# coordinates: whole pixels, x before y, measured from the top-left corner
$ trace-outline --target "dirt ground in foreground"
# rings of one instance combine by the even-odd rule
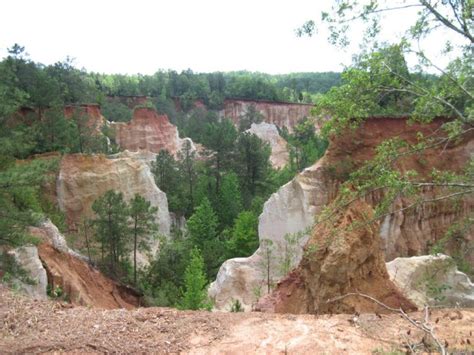
[[[373,354],[407,350],[406,343],[415,349],[426,351],[430,346],[430,340],[423,340],[423,333],[396,314],[385,315],[365,314],[359,316],[342,314],[317,316],[307,315],[291,315],[256,313],[233,313],[194,311],[182,311],[166,308],[150,308],[105,310],[82,307],[71,307],[67,304],[50,301],[35,301],[11,292],[0,285],[0,353],[142,353],[232,354],[264,353],[269,354],[315,354],[364,353]],[[435,326],[435,334],[447,346],[449,352],[474,353],[474,309],[455,310],[451,309],[438,309],[432,311],[430,318]],[[412,318],[421,319],[423,313],[411,313]]]

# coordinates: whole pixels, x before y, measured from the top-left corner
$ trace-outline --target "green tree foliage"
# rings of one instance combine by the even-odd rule
[[[183,207],[186,215],[189,215],[194,208],[194,198],[196,178],[196,166],[195,151],[194,151],[190,141],[186,140],[184,144],[182,149],[179,154],[179,169],[181,173],[181,178],[184,185],[184,193],[183,195],[187,202]]]
[[[250,128],[253,123],[259,123],[263,121],[263,115],[256,109],[255,105],[251,104],[252,105],[249,105],[246,111],[239,119],[239,131],[241,132],[245,131]]]
[[[218,208],[216,209],[221,227],[221,229],[232,226],[236,217],[243,208],[238,177],[234,172],[230,172],[223,177],[221,190],[218,196]]]
[[[249,207],[253,196],[266,189],[265,182],[270,170],[269,158],[271,153],[271,149],[268,144],[263,142],[260,138],[253,134],[245,132],[239,135],[236,148],[237,152],[236,164],[237,168],[236,169],[240,179],[244,202],[244,207]]]
[[[157,155],[152,165],[152,171],[155,177],[155,181],[158,187],[163,191],[168,194],[172,192],[176,188],[178,176],[178,170],[177,163],[172,155],[166,150],[162,149]]]
[[[208,199],[205,198],[201,203],[196,209],[192,216],[188,219],[188,228],[190,235],[190,237],[193,242],[193,244],[201,248],[203,247],[205,242],[211,240],[215,239],[217,235],[217,228],[218,222],[217,217]]]
[[[134,198],[130,202],[129,213],[131,220],[131,232],[133,236],[133,260],[134,284],[137,284],[137,253],[138,249],[147,250],[149,239],[152,233],[156,232],[158,226],[155,221],[155,215],[158,210],[158,208],[151,206],[150,202],[145,200],[142,196],[135,194]]]
[[[238,257],[244,257],[249,256],[254,253],[257,248],[259,243],[258,238],[258,217],[253,211],[242,211],[237,217],[231,233],[231,236],[227,243],[228,256],[229,258]]]
[[[206,138],[207,128],[209,124],[214,124],[218,121],[216,113],[211,111],[208,111],[202,108],[195,108],[186,115],[179,116],[177,123],[178,127],[184,136],[191,138],[195,142],[199,143],[203,143]]]
[[[401,158],[411,157],[415,159],[422,157],[429,146],[441,149],[451,144],[456,145],[472,130],[474,119],[473,43],[473,2],[468,0],[454,1],[441,1],[421,0],[411,3],[405,2],[395,5],[385,1],[371,1],[368,5],[353,1],[333,2],[332,10],[322,14],[323,23],[328,24],[331,31],[330,41],[343,47],[349,43],[348,30],[355,22],[361,21],[366,30],[362,53],[357,58],[353,66],[346,69],[342,75],[343,85],[332,89],[317,102],[315,113],[332,118],[324,125],[323,132],[328,135],[340,133],[350,127],[356,127],[368,117],[376,115],[402,115],[420,123],[431,122],[436,115],[448,118],[435,134],[426,137],[419,133],[417,142],[411,143],[395,137],[384,142],[377,147],[375,156],[349,175],[346,182],[341,186],[338,199],[319,216],[318,222],[329,221],[337,215],[337,211],[377,190],[383,191],[383,198],[374,206],[375,216],[369,223],[401,211],[393,201],[403,197],[403,211],[425,205],[434,206],[438,203],[457,205],[461,198],[474,194],[473,165],[472,158],[462,171],[457,172],[432,170],[430,174],[422,176],[414,170],[401,171],[396,167]],[[414,22],[403,34],[397,43],[382,43],[379,35],[383,16],[397,16],[411,8],[418,8]],[[312,34],[316,28],[314,22],[306,24],[300,32]],[[405,59],[408,55],[417,59],[417,66],[408,68]],[[423,51],[428,40],[432,51],[438,51],[438,58]],[[456,57],[447,65],[439,64],[438,59],[447,56]],[[445,41],[438,31],[447,31],[456,39]],[[426,196],[426,188],[432,189],[434,195]],[[437,76],[430,75],[426,72],[437,72]],[[460,221],[453,222],[460,225]]]
[[[202,254],[204,261],[206,274],[209,279],[215,277],[218,269],[223,260],[225,248],[225,243],[219,238],[218,231],[218,218],[211,205],[208,199],[204,198],[200,205],[196,209],[192,216],[189,218],[187,226],[188,226],[189,236],[192,245],[202,250]]]
[[[108,268],[108,272],[114,276],[118,276],[120,264],[124,259],[129,251],[128,228],[128,216],[129,212],[128,207],[123,198],[123,194],[109,189],[105,194],[93,202],[92,209],[96,216],[94,223],[97,238],[101,246],[101,259],[103,264],[107,262]]]
[[[45,212],[41,200],[41,187],[43,183],[47,182],[54,177],[54,173],[58,168],[58,159],[54,158],[50,159],[40,159],[16,164],[12,161],[3,160],[0,165],[0,246],[14,247],[20,246],[26,242],[32,240],[27,232],[25,227],[35,225],[45,216]]]
[[[220,194],[221,182],[221,176],[224,171],[230,168],[231,158],[234,148],[234,144],[237,137],[237,132],[234,126],[230,120],[226,119],[215,123],[208,124],[204,142],[205,146],[211,149],[210,153],[209,153],[211,165],[211,169],[214,173],[215,180],[216,194]]]
[[[101,107],[101,113],[110,121],[123,122],[127,122],[131,120],[132,116],[132,110],[126,105],[117,100],[105,100]]]
[[[193,310],[204,309],[210,309],[207,299],[207,289],[206,291],[207,281],[204,269],[204,262],[199,249],[195,248],[191,252],[189,264],[186,268],[184,276],[184,291],[182,299],[180,303],[180,308]]]
[[[224,73],[217,72],[213,73],[195,73],[190,70],[185,70],[180,73],[171,70],[169,71],[159,71],[152,75],[147,76],[141,75],[130,76],[120,75],[107,75],[91,74],[98,89],[105,95],[143,95],[157,98],[157,108],[163,108],[173,122],[175,118],[174,102],[171,106],[169,99],[177,100],[184,111],[194,110],[196,101],[200,101],[213,111],[221,109],[226,98],[236,98],[254,100],[301,102],[312,103],[317,93],[324,93],[332,87],[340,84],[340,73],[298,73],[279,75],[273,75],[243,71]],[[186,132],[186,136],[191,136]]]
[[[74,141],[73,133],[74,127],[74,122],[65,118],[62,107],[52,107],[45,112],[42,119],[39,123],[38,135],[37,142],[38,142],[37,149],[42,152],[65,150],[74,151],[75,147],[70,143]]]
[[[287,139],[290,156],[290,168],[294,171],[300,171],[309,166],[319,159],[324,153],[328,144],[327,140],[317,135],[315,128],[315,123],[312,119],[304,118],[293,128],[293,134],[286,134],[285,138]]]
[[[188,238],[179,233],[175,233],[171,238],[161,238],[159,251],[156,257],[145,271],[141,281],[141,286],[144,290],[150,304],[161,306],[178,306],[184,284],[184,278],[185,270],[189,262],[192,245]]]

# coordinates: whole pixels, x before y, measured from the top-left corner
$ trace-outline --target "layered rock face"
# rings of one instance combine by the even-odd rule
[[[312,225],[315,217],[330,197],[331,191],[328,187],[331,183],[326,179],[323,168],[323,160],[311,167],[306,169],[291,181],[280,188],[265,204],[262,213],[259,218],[259,235],[261,247],[250,257],[231,259],[224,262],[219,271],[216,280],[210,285],[209,296],[214,299],[216,309],[229,309],[233,300],[239,300],[246,310],[250,310],[261,295],[267,292],[264,256],[266,249],[262,244],[262,240],[270,240],[272,244],[270,248],[272,255],[271,276],[271,282],[276,282],[284,275],[280,265],[287,260],[289,269],[295,267],[302,258],[302,248],[306,242],[308,234],[304,230]],[[285,236],[303,231],[303,233],[289,243]]]
[[[161,150],[168,150],[171,154],[175,155],[180,151],[183,144],[186,139],[179,138],[177,127],[170,123],[167,115],[159,115],[154,109],[146,108],[135,108],[132,120],[126,123],[120,122],[111,122],[110,125],[115,132],[115,138],[118,145],[123,149],[135,152],[140,151],[148,151],[156,154]]]
[[[66,214],[70,229],[76,229],[81,217],[89,217],[93,216],[92,207],[93,202],[107,191],[112,190],[123,193],[124,199],[128,201],[136,194],[140,194],[154,206],[158,208],[156,220],[159,225],[159,232],[163,235],[169,235],[171,224],[166,194],[157,187],[152,174],[148,165],[131,154],[124,152],[112,158],[108,158],[102,155],[83,155],[79,154],[67,155],[62,159],[57,184],[57,193],[59,206]],[[152,255],[156,252],[158,241],[151,243]],[[145,262],[144,256],[139,258],[141,263]]]
[[[281,128],[286,127],[291,132],[293,128],[301,119],[310,115],[310,112],[313,105],[309,104],[288,103],[264,101],[240,100],[229,99],[224,101],[224,109],[219,112],[219,116],[229,118],[237,125],[241,116],[246,114],[250,106],[254,106],[258,112],[262,114],[265,122],[273,124]]]
[[[458,307],[474,307],[474,285],[467,275],[457,270],[455,263],[449,256],[441,254],[433,255],[418,256],[407,258],[399,257],[387,263],[387,269],[391,279],[406,296],[420,308],[426,305],[435,306]]]
[[[270,161],[273,167],[278,169],[284,167],[288,163],[289,159],[289,155],[287,147],[287,142],[280,136],[276,126],[273,124],[263,122],[258,124],[254,123],[250,126],[252,127],[246,131],[256,135],[265,142],[269,143],[271,148],[271,152]]]
[[[387,311],[377,304],[367,299],[353,296],[338,299],[339,296],[357,292],[369,295],[389,306],[395,308],[401,307],[405,310],[413,310],[417,308],[403,296],[389,279],[384,262],[384,257],[380,249],[380,242],[377,223],[347,229],[353,222],[372,218],[373,214],[370,206],[363,202],[356,202],[343,212],[339,213],[336,222],[323,223],[317,226],[306,246],[304,256],[298,267],[279,283],[275,291],[263,298],[256,307],[258,310],[282,313],[309,313],[313,314],[328,313],[379,312]],[[340,228],[342,232],[332,233]]]
[[[373,118],[366,121],[359,129],[332,140],[328,150],[322,160],[303,172],[291,182],[283,187],[267,201],[259,222],[260,241],[270,235],[274,244],[281,245],[280,249],[285,250],[289,245],[284,236],[289,230],[281,226],[292,225],[291,232],[307,228],[325,205],[334,199],[337,194],[338,186],[352,171],[375,155],[375,148],[386,139],[397,137],[412,143],[417,142],[417,131],[426,136],[440,133],[440,127],[444,120],[436,120],[429,125],[408,124],[407,119],[395,118]],[[474,202],[473,197],[466,196],[454,204],[448,202],[423,205],[387,216],[382,222],[378,233],[381,238],[380,247],[387,262],[398,256],[408,256],[428,254],[432,246],[442,237],[451,224],[474,212]],[[260,254],[258,252],[251,257],[228,260],[222,265],[216,280],[210,287],[209,295],[216,300],[216,308],[227,309],[233,299],[239,299],[248,309],[257,298],[252,290],[266,283],[261,272]],[[424,154],[402,158],[397,163],[398,170],[416,170],[422,177],[427,175],[434,169],[460,172],[470,159],[474,148],[474,136],[470,135],[455,144],[426,150]],[[446,244],[447,250],[467,250],[473,242],[474,236],[472,230],[463,238],[454,238]],[[370,206],[380,200],[381,194],[372,193],[366,199]],[[398,198],[395,202],[393,208],[402,208],[408,206],[411,202]],[[426,188],[423,193],[426,198],[435,197],[436,190]],[[467,255],[469,261],[474,265],[474,255]],[[282,276],[276,274],[272,281],[278,281]],[[290,208],[285,201],[292,201]],[[301,184],[301,188],[289,188]],[[302,191],[313,191],[314,193],[302,193]],[[296,266],[298,258],[291,266]],[[311,179],[301,178],[311,176]]]
[[[40,264],[44,265],[45,274],[52,290],[59,287],[73,305],[89,306],[109,309],[118,308],[125,308],[129,309],[134,308],[139,305],[139,298],[130,290],[109,279],[97,270],[93,268],[86,262],[84,257],[68,248],[65,239],[54,225],[50,221],[46,221],[41,226],[30,228],[30,233],[43,241],[39,244],[37,254],[40,260]],[[44,295],[46,298],[46,286],[44,286]]]

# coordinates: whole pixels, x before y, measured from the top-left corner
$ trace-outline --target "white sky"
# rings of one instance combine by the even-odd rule
[[[333,47],[327,43],[327,35],[323,32],[313,38],[297,38],[293,31],[309,19],[318,19],[320,11],[332,2],[325,0],[172,0],[16,0],[2,0],[0,7],[0,57],[6,56],[6,49],[17,43],[25,47],[33,60],[46,64],[50,64],[64,59],[68,56],[75,58],[75,65],[91,71],[110,73],[134,73],[151,74],[160,69],[173,69],[180,71],[189,68],[196,72],[244,70],[277,73],[320,71],[341,71],[344,64],[350,64],[352,54]],[[408,16],[397,16],[394,20],[384,23],[384,31],[397,32]]]

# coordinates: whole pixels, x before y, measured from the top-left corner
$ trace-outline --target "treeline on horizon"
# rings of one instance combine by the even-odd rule
[[[203,73],[196,73],[189,69],[179,73],[173,70],[159,70],[151,75],[104,74],[91,72],[75,67],[72,59],[68,58],[51,65],[44,65],[33,60],[26,54],[25,48],[16,44],[8,50],[9,55],[0,62],[0,74],[2,91],[7,88],[15,88],[13,95],[5,94],[5,96],[14,96],[20,104],[36,108],[45,106],[53,101],[60,101],[65,104],[97,102],[103,104],[106,96],[142,96],[159,97],[163,99],[178,98],[184,110],[190,109],[196,100],[201,100],[209,109],[220,109],[225,98],[312,103],[317,95],[326,92],[332,87],[341,84],[341,74],[333,72],[313,73],[297,73],[274,75],[244,71]]]
[[[318,94],[326,93],[330,88],[341,84],[341,73],[330,72],[312,73],[296,73],[273,75],[264,73],[244,71],[201,73],[196,73],[190,69],[179,72],[172,70],[160,70],[152,75],[97,74],[92,73],[100,90],[110,96],[144,96],[168,98],[179,98],[186,111],[195,100],[200,100],[211,109],[221,109],[224,100],[229,98],[236,99],[265,100],[279,102],[313,103]]]

